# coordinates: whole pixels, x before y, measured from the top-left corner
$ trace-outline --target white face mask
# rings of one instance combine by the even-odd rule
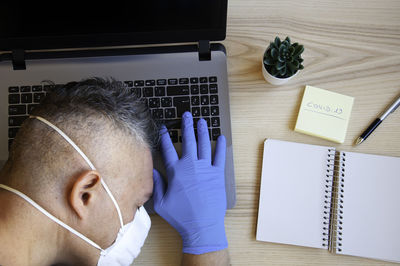
[[[102,185],[111,199],[117,211],[121,227],[114,243],[106,249],[102,249],[99,245],[94,242],[49,213],[26,195],[14,189],[0,183],[0,188],[7,190],[21,197],[52,220],[82,239],[94,247],[100,250],[100,257],[98,263],[99,266],[119,266],[130,265],[138,255],[151,227],[151,221],[149,216],[143,206],[138,209],[132,222],[124,225],[120,209],[114,197],[102,178],[100,179]],[[96,170],[94,166],[85,154],[81,150],[67,135],[54,125],[41,117],[31,116],[29,118],[36,118],[52,128],[62,136],[66,141],[72,145],[74,149],[78,152],[89,165],[92,170]]]

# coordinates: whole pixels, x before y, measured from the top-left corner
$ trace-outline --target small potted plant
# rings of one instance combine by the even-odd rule
[[[298,71],[304,68],[302,64],[303,60],[301,57],[301,55],[304,50],[304,46],[297,43],[291,44],[290,38],[288,37],[282,42],[279,37],[276,37],[273,43],[272,41],[269,46],[265,52],[263,58],[262,67],[264,78],[270,83],[274,85],[278,85],[283,84],[290,80],[293,76],[297,75]]]

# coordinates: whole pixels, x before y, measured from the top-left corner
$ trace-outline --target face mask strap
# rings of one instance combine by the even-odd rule
[[[32,119],[37,119],[44,123],[53,129],[63,137],[83,158],[87,163],[92,170],[97,170],[89,159],[75,143],[75,142],[68,137],[65,133],[53,124],[47,120],[41,117],[37,116],[32,116],[32,115],[28,117]],[[123,227],[123,221],[121,212],[119,207],[115,199],[110,190],[101,177],[100,180],[103,187],[104,188],[111,199],[117,211],[120,222],[121,228]]]
[[[103,187],[104,188],[111,199],[117,211],[120,222],[121,228],[123,227],[123,221],[121,212],[119,207],[114,197],[106,184],[102,178],[100,179]]]

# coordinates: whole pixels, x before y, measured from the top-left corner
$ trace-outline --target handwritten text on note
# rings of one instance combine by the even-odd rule
[[[312,110],[320,112],[324,112],[328,114],[339,115],[341,115],[343,112],[343,108],[336,106],[330,106],[325,104],[321,104],[311,101],[310,101],[305,105]]]

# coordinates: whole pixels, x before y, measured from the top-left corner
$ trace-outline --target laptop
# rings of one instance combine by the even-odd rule
[[[224,46],[217,42],[226,38],[227,0],[168,0],[125,1],[115,0],[114,1],[94,4],[86,7],[73,1],[63,3],[51,4],[36,1],[26,2],[15,1],[2,5],[2,14],[0,18],[0,168],[7,159],[9,148],[22,123],[34,108],[53,87],[91,77],[113,77],[142,97],[146,99],[154,118],[165,121],[168,126],[170,135],[178,152],[181,152],[181,138],[180,121],[183,111],[191,111],[195,120],[205,118],[209,126],[210,139],[214,151],[216,138],[221,134],[225,135],[227,142],[227,152],[225,176],[228,208],[234,208],[236,199],[228,83],[226,53]],[[163,168],[159,157],[155,159],[155,168]]]

